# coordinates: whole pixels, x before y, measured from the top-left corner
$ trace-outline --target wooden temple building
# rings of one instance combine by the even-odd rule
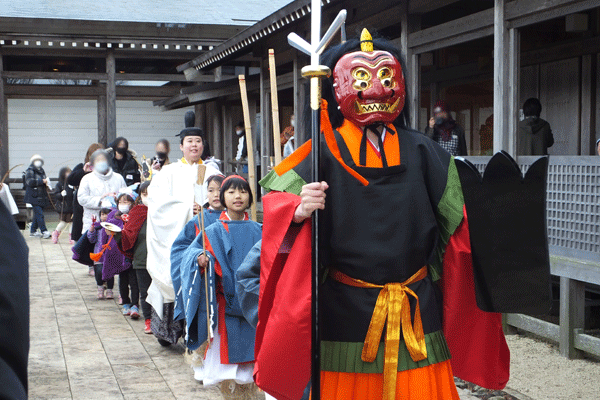
[[[239,1],[227,0],[200,5],[194,1],[162,2],[149,3],[137,0],[122,2],[104,2],[101,7],[89,1],[53,1],[34,0],[26,2],[5,2],[0,10],[0,139],[3,145],[0,151],[0,174],[16,164],[26,164],[10,173],[13,179],[20,177],[32,154],[39,153],[45,158],[45,171],[55,180],[62,165],[73,166],[82,161],[88,145],[94,142],[109,143],[118,136],[128,137],[131,147],[140,155],[153,156],[155,142],[162,138],[170,139],[177,159],[179,141],[174,137],[183,127],[183,110],[171,113],[163,113],[152,105],[152,101],[169,98],[179,93],[182,88],[201,82],[215,82],[215,76],[206,74],[189,82],[175,69],[180,64],[204,54],[286,4],[286,0],[274,0],[267,2],[256,0]]]
[[[455,118],[465,129],[470,160],[483,170],[492,152],[508,150],[525,170],[535,158],[516,155],[517,127],[524,101],[531,97],[539,98],[543,108],[541,116],[550,123],[556,140],[551,153],[548,183],[548,232],[554,279],[555,304],[550,318],[510,314],[506,316],[506,324],[559,342],[562,355],[579,358],[584,354],[600,355],[600,339],[586,333],[585,328],[599,327],[600,289],[600,157],[596,155],[595,142],[600,134],[600,3],[589,0],[417,0],[364,2],[357,0],[323,0],[324,27],[328,25],[342,8],[348,10],[347,35],[356,35],[364,27],[394,41],[406,57],[407,90],[413,128],[423,131],[436,101],[442,99],[449,104]],[[308,37],[310,0],[296,0],[210,50],[177,67],[190,80],[213,75],[219,82],[199,83],[181,89],[177,95],[154,103],[165,111],[195,105],[199,124],[210,134],[211,147],[227,172],[234,171],[237,140],[232,129],[242,116],[237,74],[247,74],[254,138],[263,174],[267,172],[273,156],[268,51],[274,48],[277,66],[280,127],[286,127],[291,113],[301,116],[308,93],[299,72],[309,59],[287,45],[287,35],[291,32]],[[300,116],[297,121],[297,146],[306,140],[308,132]]]

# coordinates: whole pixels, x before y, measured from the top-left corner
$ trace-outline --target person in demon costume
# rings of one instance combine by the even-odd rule
[[[319,236],[322,271],[319,308],[321,331],[321,399],[428,399],[459,399],[453,375],[492,389],[502,389],[508,380],[509,352],[502,330],[501,316],[494,307],[479,307],[467,214],[459,169],[453,157],[432,140],[408,128],[405,83],[401,54],[387,41],[373,38],[365,29],[359,39],[351,39],[328,50],[321,59],[332,71],[332,77],[324,81],[321,111],[321,182],[310,182],[311,142],[305,143],[260,182],[270,193],[264,197],[264,216],[257,329],[255,379],[257,385],[278,399],[299,399],[310,377],[310,277],[311,215],[318,210],[322,213]]]

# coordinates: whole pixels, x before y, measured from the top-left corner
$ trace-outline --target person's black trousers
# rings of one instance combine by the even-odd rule
[[[95,280],[96,279],[97,286],[102,286],[104,282],[102,278],[102,271],[103,265],[100,263],[96,264],[94,264]],[[114,278],[112,278],[106,281],[107,287],[107,289],[111,289],[111,291],[114,287]]]
[[[137,277],[134,269],[132,267],[124,271],[119,274],[119,290],[123,305],[127,304],[132,305],[139,305],[139,301],[140,295],[138,287]]]
[[[72,228],[71,239],[76,242],[80,238],[82,234],[83,224],[82,217],[83,219],[83,207],[79,203],[77,199],[77,191],[75,191],[74,196],[73,205]]]
[[[152,308],[150,304],[146,302],[146,298],[148,293],[148,289],[152,281],[152,279],[150,275],[146,269],[135,269],[140,296],[140,302],[143,315],[144,319],[151,319],[151,310]]]

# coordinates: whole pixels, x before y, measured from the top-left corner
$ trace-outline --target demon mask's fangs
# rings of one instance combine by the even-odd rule
[[[361,104],[358,100],[355,102],[356,110],[357,114],[366,114],[376,112],[381,112],[394,113],[397,109],[400,102],[400,97],[393,104],[387,103],[379,103]]]

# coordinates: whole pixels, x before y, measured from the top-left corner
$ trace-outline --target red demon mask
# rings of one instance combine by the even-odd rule
[[[405,101],[405,81],[400,63],[391,53],[384,51],[358,51],[344,55],[335,65],[333,73],[335,96],[344,117],[360,126],[364,126],[379,122],[386,123],[393,122],[399,115],[404,107]]]

